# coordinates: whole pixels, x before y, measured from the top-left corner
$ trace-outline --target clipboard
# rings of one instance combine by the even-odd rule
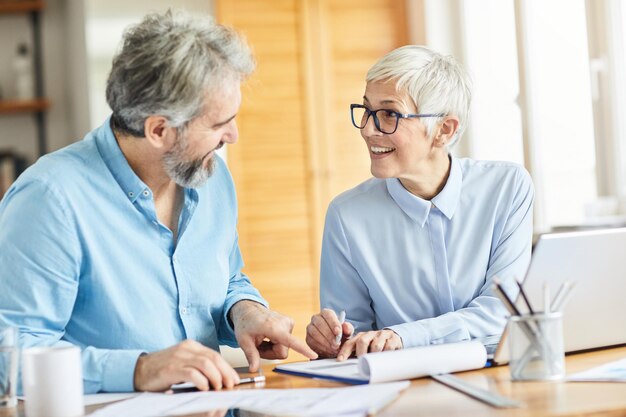
[[[323,379],[355,385],[361,385],[370,383],[369,378],[361,374],[358,367],[358,359],[349,359],[345,361],[339,362],[332,357],[331,359],[322,359],[313,361],[282,364],[276,366],[273,370],[275,372],[298,376]]]
[[[450,373],[483,368],[486,362],[487,356],[485,348],[481,342],[477,341],[463,342],[423,346],[399,350],[370,353],[351,359],[339,362],[335,358],[304,362],[281,364],[275,367],[274,371],[305,377],[326,379],[355,385],[405,380],[430,376],[434,374]]]

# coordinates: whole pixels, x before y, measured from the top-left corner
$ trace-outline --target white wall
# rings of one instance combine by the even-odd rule
[[[466,64],[463,34],[464,31],[462,15],[463,11],[463,0],[425,0],[424,6],[425,20],[425,28],[426,46],[434,50],[443,54],[449,54],[453,56],[462,64]],[[459,157],[471,156],[471,143],[473,132],[472,126],[470,124],[460,140],[452,149],[452,153]]]
[[[53,105],[47,114],[48,149],[54,150],[62,147],[82,137],[87,126],[84,122],[88,116],[88,109],[85,105],[86,91],[86,77],[84,71],[84,59],[80,59],[81,51],[84,51],[84,26],[82,22],[82,0],[47,0],[46,8],[42,14],[42,38],[44,81],[44,92]],[[30,23],[27,15],[0,15],[0,84],[5,92],[5,97],[9,97],[13,92],[12,88],[13,78],[11,63],[18,43],[25,41],[32,46],[32,37]],[[37,140],[34,116],[30,114],[17,114],[13,115],[0,115],[0,149],[11,148],[34,161],[38,157],[36,148]]]
[[[170,8],[181,8],[197,14],[213,15],[213,2],[209,0],[138,0],[130,2],[126,0],[85,0],[85,23],[87,35],[87,65],[89,76],[89,100],[91,111],[90,123],[92,128],[98,127],[111,112],[105,100],[105,87],[113,56],[119,45],[124,28],[141,20],[142,16],[149,12],[158,11],[164,11]]]

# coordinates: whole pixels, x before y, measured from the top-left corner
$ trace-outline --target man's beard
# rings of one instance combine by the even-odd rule
[[[213,157],[208,161],[208,166],[204,167],[203,161],[206,156],[192,160],[186,160],[185,156],[188,146],[188,141],[184,132],[179,132],[177,140],[173,148],[165,153],[162,159],[164,168],[169,177],[181,187],[190,188],[198,188],[204,185],[213,172],[215,163]]]

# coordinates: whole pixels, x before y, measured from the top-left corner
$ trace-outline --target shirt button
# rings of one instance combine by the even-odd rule
[[[144,190],[143,193],[144,196],[147,197],[151,194],[150,193],[148,190]]]
[[[188,311],[186,308],[182,308],[181,311],[181,313],[186,315]]]
[[[130,191],[132,192],[128,192],[128,196],[132,198],[132,196],[133,198],[135,194],[133,193],[135,192]]]

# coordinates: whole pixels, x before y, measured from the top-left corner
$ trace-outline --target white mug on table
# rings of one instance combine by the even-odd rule
[[[25,412],[27,417],[76,417],[84,415],[81,353],[79,348],[75,346],[68,346],[64,347],[40,347],[25,349],[22,354],[22,371],[23,389],[25,400]]]

